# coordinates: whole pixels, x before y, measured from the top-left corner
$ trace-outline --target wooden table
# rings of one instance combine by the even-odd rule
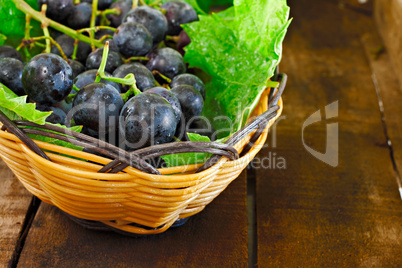
[[[277,126],[275,135],[268,139],[268,146],[259,153],[258,159],[285,159],[286,168],[282,169],[275,165],[247,170],[201,213],[192,217],[185,225],[156,236],[141,238],[131,238],[114,233],[89,231],[71,221],[57,209],[48,205],[31,203],[32,197],[21,185],[1,161],[0,168],[0,266],[39,267],[173,267],[225,266],[244,267],[256,265],[260,267],[332,266],[351,267],[402,267],[402,203],[398,187],[398,178],[402,163],[402,99],[401,88],[387,54],[378,35],[369,7],[347,4],[351,1],[296,0],[290,2],[293,20],[284,45],[284,54],[280,69],[290,76],[284,99],[284,116]],[[326,149],[326,128],[328,124],[339,124],[339,163],[335,168],[314,157],[305,148],[310,147],[323,153]],[[339,109],[335,117],[303,128],[303,124],[310,115],[319,110],[325,119],[324,106],[337,101]],[[329,144],[335,144],[336,140],[332,139]]]

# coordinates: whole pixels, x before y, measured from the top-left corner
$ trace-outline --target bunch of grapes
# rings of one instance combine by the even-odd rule
[[[109,141],[114,140],[116,145],[129,150],[186,139],[186,132],[190,131],[192,123],[198,126],[200,121],[193,119],[201,115],[206,92],[203,81],[188,69],[183,59],[184,48],[190,41],[180,25],[198,20],[197,14],[191,5],[178,1],[173,1],[160,5],[137,5],[137,1],[121,0],[114,2],[110,0],[84,0],[77,4],[70,0],[39,0],[38,3],[47,17],[64,25],[89,38],[90,42],[81,41],[52,29],[49,36],[42,39],[53,45],[47,52],[36,55],[25,64],[18,50],[8,46],[0,46],[0,81],[20,96],[27,95],[30,102],[35,102],[38,110],[54,112],[46,121],[68,125],[82,125],[84,133],[97,138]],[[105,43],[105,47],[95,47],[95,43]],[[18,49],[22,48],[30,42],[24,41]],[[41,39],[30,38],[36,41]]]

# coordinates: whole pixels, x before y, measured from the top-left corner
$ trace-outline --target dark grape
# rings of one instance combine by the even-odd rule
[[[113,2],[113,0],[99,0],[98,3],[98,10],[103,10],[108,9],[108,8]],[[80,2],[86,2],[91,4],[92,5],[93,0],[83,0]]]
[[[185,53],[184,48],[191,43],[190,37],[188,35],[184,30],[182,30],[179,35],[179,41],[177,42],[176,49],[184,56]]]
[[[119,50],[121,54],[126,57],[142,56],[146,54],[151,50],[153,42],[150,32],[141,24],[134,22],[127,22],[120,25],[114,35],[113,41],[116,46]]]
[[[110,29],[101,29],[95,33],[95,38],[98,39],[102,38],[103,36],[108,35],[112,36],[114,35],[114,31]]]
[[[65,54],[68,58],[71,58],[73,54],[74,50],[74,45],[75,41],[72,37],[63,34],[63,35],[59,36],[55,41],[58,43]],[[81,63],[85,63],[86,60],[88,56],[91,52],[91,46],[87,43],[79,41],[78,44],[76,56],[76,60],[80,61]],[[61,55],[59,50],[56,46],[52,45],[51,52],[58,55]]]
[[[195,21],[199,20],[198,19],[197,13],[191,5],[187,3],[179,1],[172,1],[166,3],[162,5],[162,9],[167,10],[165,15],[168,22],[168,29],[167,34],[175,36],[180,34],[182,30],[181,25]]]
[[[48,117],[46,118],[46,122],[56,124],[60,124],[65,125],[66,115],[66,113],[61,109],[56,107],[45,105],[37,105],[35,109],[44,112],[48,112],[52,111],[52,114]]]
[[[61,108],[59,109],[63,110],[66,115],[69,113],[72,108],[72,102],[67,103],[66,100],[63,100],[59,102],[52,105],[54,107]],[[69,122],[65,122],[67,127],[68,125],[69,127]]]
[[[149,93],[153,93],[158,95],[162,97],[168,101],[171,105],[175,113],[176,118],[177,122],[179,122],[181,117],[182,112],[181,107],[179,100],[175,95],[174,93],[167,89],[162,87],[154,87],[146,90],[145,92]]]
[[[90,53],[86,61],[86,68],[89,69],[98,69],[100,66],[102,59],[103,52],[104,48],[99,48],[94,51],[94,52]],[[111,73],[119,66],[123,64],[123,61],[120,55],[116,51],[110,50],[107,57],[107,61],[105,71]]]
[[[47,4],[46,16],[49,18],[58,22],[61,22],[69,16],[73,11],[74,7],[73,0],[38,0],[38,6],[40,10],[43,4]]]
[[[85,66],[81,63],[78,61],[69,59],[68,62],[68,63],[72,69],[73,73],[74,80],[79,74],[80,74],[84,72],[85,70]]]
[[[83,87],[76,95],[73,102],[73,119],[77,125],[82,125],[85,127],[86,133],[94,137],[105,137],[108,133],[115,132],[118,122],[119,113],[124,104],[123,100],[120,95],[117,89],[109,85],[101,83],[93,83]]]
[[[23,89],[21,80],[24,67],[23,63],[19,60],[14,58],[0,58],[0,83],[2,83],[16,94],[19,96],[21,96],[25,95],[24,89]]]
[[[132,1],[130,0],[117,0],[117,1],[113,3],[110,7],[110,9],[116,9],[120,11],[120,15],[110,14],[107,15],[107,19],[111,22],[110,26],[114,27],[118,27],[122,22],[123,19],[127,13],[131,10],[132,6]]]
[[[80,89],[87,85],[95,82],[97,71],[96,69],[92,70],[89,70],[84,72],[80,74],[74,79],[74,83],[76,87]],[[119,92],[120,90],[119,84],[114,82],[102,79],[101,78],[100,83],[104,83],[112,86],[118,90]],[[105,74],[107,77],[111,77],[111,74],[105,72]]]
[[[186,67],[183,58],[180,53],[175,50],[171,48],[166,47],[164,48],[159,48],[148,54],[149,60],[146,66],[152,71],[156,70],[157,71],[169,78],[172,79],[176,76],[185,72],[186,72]]]
[[[131,73],[134,74],[136,81],[136,85],[139,90],[143,91],[147,89],[155,86],[155,80],[153,74],[142,64],[138,62],[132,62],[134,63],[130,63],[124,64],[118,67],[113,73],[113,77],[123,78],[129,74]],[[122,93],[124,93],[128,91],[129,87],[128,85],[120,85],[120,86]]]
[[[109,51],[114,51],[118,53],[120,53],[119,50],[112,39],[107,39],[103,42],[106,43],[108,40],[109,44]]]
[[[78,29],[87,28],[91,25],[90,24],[92,13],[92,5],[84,2],[74,6],[74,9],[72,13],[68,16],[67,21],[67,25],[74,29]]]
[[[174,111],[172,107],[165,99],[158,95],[144,92],[130,99],[124,106],[121,112],[119,126],[120,132],[125,140],[125,146],[128,147],[128,150],[132,150],[158,144],[166,143],[172,141],[176,129],[177,123]]]
[[[64,59],[57,55],[49,53],[44,53],[35,56],[30,60],[24,68],[22,76],[22,84],[25,92],[33,101],[45,104],[53,104],[62,100],[70,93],[73,83],[73,73],[72,69]]]
[[[0,58],[14,58],[23,62],[23,60],[20,53],[14,48],[10,46],[4,45],[5,46],[0,46]]]
[[[145,26],[151,34],[154,44],[157,44],[164,40],[168,27],[167,21],[165,17],[162,12],[154,8],[147,6],[140,6],[127,13],[124,19],[123,18],[123,23],[127,22],[131,22],[131,21],[139,23]]]
[[[203,109],[204,101],[199,91],[192,86],[186,85],[179,85],[171,89],[171,92],[175,94],[178,99],[179,99],[183,115],[184,115],[185,122],[189,122],[190,119],[197,116],[200,116]]]
[[[204,100],[205,100],[205,96],[206,94],[205,90],[205,86],[201,79],[198,77],[192,74],[184,73],[186,74],[181,74],[177,76],[174,77],[171,82],[170,85],[171,88],[175,87],[179,85],[188,85],[192,86],[198,90],[201,94]]]

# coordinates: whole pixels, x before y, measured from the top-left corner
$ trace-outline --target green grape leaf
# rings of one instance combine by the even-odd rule
[[[6,43],[15,47],[20,43],[25,34],[25,14],[17,9],[15,5],[12,1],[8,0],[0,0],[0,24],[1,26],[0,33],[8,37]],[[41,32],[41,28],[40,23],[34,20],[31,20],[31,26],[33,27],[31,30],[31,36],[38,36]],[[38,8],[37,4],[37,0],[25,0],[30,6],[37,10]]]
[[[211,7],[218,6],[228,6],[233,5],[233,0],[198,0],[199,5],[205,12],[209,12],[211,9]]]
[[[211,155],[212,154],[202,153],[184,153],[180,154],[176,154],[163,156],[160,157],[165,161],[167,167],[172,167],[176,166],[189,165],[193,164],[204,163]],[[190,140],[191,141],[201,141],[210,142],[210,141],[209,137],[200,135],[198,134],[191,133],[187,133]]]
[[[11,120],[19,120],[24,119],[41,125],[45,124],[46,118],[53,112],[42,112],[35,109],[36,105],[33,103],[27,103],[27,96],[18,96],[4,85],[0,83],[0,110]]]
[[[68,142],[63,141],[53,138],[43,136],[39,135],[31,134],[27,134],[30,138],[36,140],[41,141],[60,146],[73,149],[82,151],[83,149],[83,147],[77,146],[72,144]],[[77,132],[81,132],[82,128],[82,126],[74,126],[70,128],[67,127],[63,125],[58,124],[54,124],[46,123],[47,124],[53,125],[67,129],[71,131]],[[47,131],[49,132],[56,133],[52,131],[51,131]],[[35,129],[37,129],[34,127],[29,127]],[[67,135],[66,135],[64,136],[69,136]]]
[[[7,38],[5,35],[1,34],[0,35],[0,46],[2,46],[6,40]]]
[[[207,85],[207,91],[203,114],[207,117],[218,132],[218,138],[224,137],[239,130],[245,124],[247,119],[257,104],[262,93],[268,86],[276,86],[268,80],[273,76],[275,68],[280,63],[282,52],[282,43],[290,22],[289,17],[289,8],[284,0],[258,0],[254,1],[240,0],[234,0],[234,7],[224,12],[223,15],[215,14],[208,16],[200,15],[200,21],[187,24],[183,26],[192,41],[186,48],[185,61],[189,63],[191,67],[198,67],[208,74],[212,79]]]

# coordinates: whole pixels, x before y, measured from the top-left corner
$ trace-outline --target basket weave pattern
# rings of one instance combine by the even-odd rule
[[[152,234],[164,232],[177,220],[188,217],[200,212],[232,182],[246,167],[259,151],[266,140],[269,129],[281,114],[283,106],[281,99],[278,104],[280,108],[275,118],[271,119],[262,134],[248,153],[236,160],[231,161],[224,156],[213,166],[199,173],[194,173],[202,164],[159,169],[162,175],[149,174],[128,166],[123,171],[116,174],[104,173],[97,173],[103,166],[108,164],[111,160],[96,155],[62,147],[39,141],[34,142],[44,151],[51,161],[44,159],[31,150],[14,135],[6,131],[0,131],[0,156],[7,165],[26,188],[30,192],[48,204],[54,205],[74,217],[101,222],[116,229],[137,234]],[[268,92],[264,92],[253,115],[259,115],[268,109]],[[240,153],[253,135],[253,132],[232,147]],[[79,159],[85,159],[91,162],[85,161]]]

